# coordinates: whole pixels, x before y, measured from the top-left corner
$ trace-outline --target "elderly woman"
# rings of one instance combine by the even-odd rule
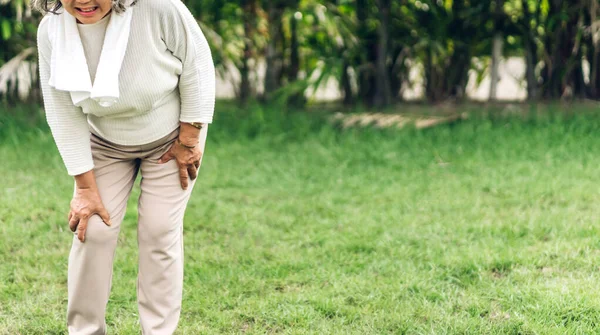
[[[172,334],[177,326],[181,308],[183,277],[183,217],[200,165],[207,133],[207,126],[213,119],[215,86],[214,66],[208,44],[197,23],[181,0],[54,0],[32,0],[35,7],[47,14],[39,25],[38,38],[40,78],[48,123],[69,175],[74,176],[75,188],[68,218],[69,227],[74,233],[68,267],[68,296],[67,323],[70,334],[106,334],[105,311],[110,293],[114,253],[127,202],[137,174],[141,173],[141,193],[138,204],[138,230],[139,266],[137,293],[140,322],[143,334]]]

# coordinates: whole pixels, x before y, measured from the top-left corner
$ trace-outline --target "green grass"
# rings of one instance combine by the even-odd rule
[[[544,118],[473,118],[463,123],[424,131],[359,129],[341,130],[327,124],[321,115],[269,110],[238,110],[227,105],[218,107],[216,123],[211,127],[203,168],[187,212],[185,227],[185,291],[179,334],[597,334],[600,324],[600,117],[582,109],[576,117],[565,118],[554,114]],[[67,259],[71,238],[65,219],[72,190],[72,179],[67,176],[48,131],[5,117],[0,122],[0,334],[65,334],[66,284]],[[110,334],[139,334],[135,291],[136,271],[136,191],[132,196],[119,241],[107,321]]]

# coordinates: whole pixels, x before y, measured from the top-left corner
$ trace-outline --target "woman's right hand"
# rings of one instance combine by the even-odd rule
[[[76,233],[78,238],[81,242],[85,242],[85,235],[87,228],[88,222],[91,216],[96,214],[100,216],[106,225],[111,226],[110,216],[103,204],[97,189],[95,188],[81,188],[77,187],[70,205],[69,220],[69,227],[72,232]]]

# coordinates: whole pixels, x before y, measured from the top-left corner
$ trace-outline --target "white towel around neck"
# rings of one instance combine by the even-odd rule
[[[94,83],[92,84],[83,47],[77,26],[76,18],[63,10],[59,16],[51,14],[49,34],[50,40],[53,45],[51,59],[49,85],[58,90],[70,92],[74,105],[79,106],[82,101],[90,98],[96,101],[101,107],[110,107],[119,99],[119,75],[127,47],[130,33],[133,7],[129,7],[123,14],[111,13],[105,36]]]

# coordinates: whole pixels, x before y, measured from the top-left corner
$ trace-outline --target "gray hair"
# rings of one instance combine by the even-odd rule
[[[32,8],[44,14],[50,12],[58,15],[58,11],[62,6],[60,0],[31,0],[31,4]],[[111,0],[112,4],[112,10],[116,13],[123,13],[127,7],[133,6],[138,0]]]

